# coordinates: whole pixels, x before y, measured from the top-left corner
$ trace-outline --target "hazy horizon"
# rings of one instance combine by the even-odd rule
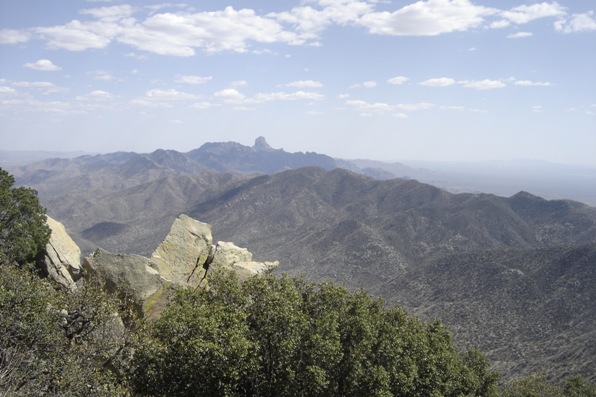
[[[317,152],[344,159],[368,159],[382,161],[503,161],[524,159],[563,164],[596,166],[596,22],[593,3],[533,1],[443,0],[384,2],[374,0],[236,1],[191,5],[146,1],[88,0],[84,2],[42,2],[25,0],[0,3],[0,149],[5,150],[79,151],[98,153],[125,151],[148,153],[160,148],[187,152],[207,142],[235,141],[251,147],[257,136],[264,136],[272,147],[292,152]]]

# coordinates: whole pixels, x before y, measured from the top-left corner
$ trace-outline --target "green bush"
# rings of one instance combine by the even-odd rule
[[[0,396],[109,396],[128,395],[127,389],[119,384],[113,364],[115,358],[121,354],[125,346],[123,328],[118,326],[117,316],[118,302],[104,293],[101,288],[90,283],[76,292],[68,294],[52,285],[48,280],[42,280],[27,267],[3,266],[0,270]]]
[[[11,264],[15,262],[20,264],[33,262],[36,256],[46,245],[50,236],[50,229],[47,225],[45,211],[40,204],[35,190],[24,187],[14,188],[14,177],[0,167],[0,264]]]
[[[232,274],[221,273],[213,279],[209,290],[179,290],[162,316],[152,324],[147,324],[137,342],[132,383],[137,393],[152,396],[184,396],[207,395],[236,396],[394,396],[495,396],[498,377],[481,354],[475,351],[460,355],[455,349],[450,335],[440,323],[427,324],[397,308],[387,308],[382,301],[362,292],[352,292],[331,283],[311,284],[293,278],[269,276],[251,279],[239,285]]]

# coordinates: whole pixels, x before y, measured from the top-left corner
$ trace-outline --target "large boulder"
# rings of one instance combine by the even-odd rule
[[[202,279],[205,273],[203,266],[209,256],[212,245],[212,240],[211,225],[200,222],[185,215],[181,215],[174,222],[169,233],[164,240],[152,254],[151,260],[162,275],[173,283],[178,285],[196,287]]]
[[[141,313],[145,314],[153,310],[153,306],[167,291],[171,283],[165,278],[160,273],[153,265],[148,258],[139,255],[119,254],[110,253],[99,248],[91,256],[84,258],[83,265],[89,277],[96,275],[102,278],[105,282],[106,289],[110,292],[126,296],[132,299]]]
[[[63,224],[48,216],[47,223],[51,230],[51,236],[45,248],[43,255],[38,264],[42,271],[49,277],[64,287],[70,290],[77,290],[76,282],[81,276],[81,250],[68,234]]]
[[[253,262],[252,253],[245,248],[241,248],[230,242],[221,242],[220,240],[215,248],[215,252],[211,266],[215,269],[222,268],[232,270],[236,272],[240,281],[243,281],[250,277],[260,275],[271,271],[279,266],[279,262]]]

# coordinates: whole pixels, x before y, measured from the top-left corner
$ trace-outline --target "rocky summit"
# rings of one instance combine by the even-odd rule
[[[52,279],[67,289],[72,290],[78,288],[76,283],[84,272],[86,278],[97,276],[104,281],[105,287],[109,292],[125,295],[134,302],[140,314],[150,317],[156,317],[163,309],[175,286],[196,288],[207,285],[209,271],[224,269],[235,271],[240,281],[269,272],[278,266],[279,262],[256,262],[252,260],[252,253],[230,242],[219,242],[213,244],[211,226],[181,214],[174,222],[168,235],[149,258],[140,255],[112,253],[99,248],[91,255],[83,259],[81,268],[81,256],[79,248],[68,235],[62,224],[48,217],[48,224],[52,230],[52,236],[46,248],[44,256],[39,264],[42,270]]]

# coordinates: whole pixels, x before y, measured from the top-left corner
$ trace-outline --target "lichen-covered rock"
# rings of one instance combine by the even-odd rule
[[[181,215],[174,222],[169,233],[164,240],[153,253],[151,259],[160,273],[174,284],[186,286],[197,286],[204,275],[203,265],[208,258],[212,243],[211,225],[200,222],[185,215]]]
[[[51,230],[51,236],[45,248],[44,254],[42,258],[38,263],[42,271],[59,284],[70,290],[77,289],[76,281],[81,277],[81,251],[77,245],[67,233],[63,224],[47,216],[47,223]]]
[[[144,313],[151,309],[147,304],[153,302],[156,296],[162,296],[165,289],[169,289],[170,283],[167,279],[163,277],[157,269],[153,267],[149,259],[145,257],[137,255],[117,254],[110,253],[100,248],[90,256],[85,258],[82,264],[89,275],[99,275],[105,282],[106,288],[109,292],[128,295],[137,303],[139,309]]]

